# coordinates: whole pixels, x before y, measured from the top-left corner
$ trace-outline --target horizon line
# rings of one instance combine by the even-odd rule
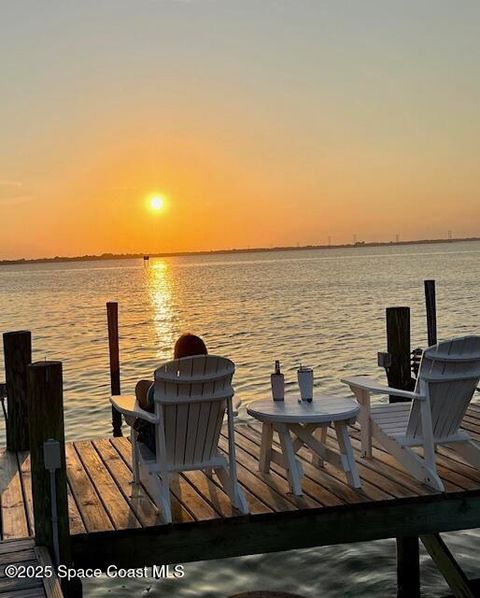
[[[423,239],[400,241],[380,241],[376,242],[358,241],[352,243],[319,245],[285,246],[245,248],[237,248],[210,250],[186,251],[149,253],[145,252],[131,253],[117,253],[87,254],[80,256],[57,256],[53,257],[5,259],[0,260],[0,266],[37,263],[81,261],[114,260],[123,259],[142,259],[169,257],[178,257],[196,255],[206,255],[279,251],[290,251],[324,249],[353,248],[426,244],[453,243],[462,242],[479,241],[480,237],[460,237],[454,238]]]

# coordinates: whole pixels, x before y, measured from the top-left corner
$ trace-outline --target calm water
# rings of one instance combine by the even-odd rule
[[[158,259],[145,268],[142,260],[0,267],[0,331],[27,329],[33,331],[34,359],[59,359],[64,365],[66,434],[69,439],[109,435],[110,427],[108,356],[105,301],[119,301],[120,314],[122,391],[131,393],[138,378],[150,377],[158,362],[171,358],[174,341],[182,332],[189,331],[203,336],[211,352],[228,356],[237,363],[236,394],[244,402],[238,419],[246,419],[245,405],[269,394],[269,375],[275,358],[281,361],[291,388],[299,362],[314,367],[317,386],[330,393],[346,393],[338,379],[347,373],[370,373],[381,379],[383,374],[376,366],[376,352],[385,349],[384,314],[385,306],[408,305],[412,308],[412,345],[426,346],[426,331],[423,300],[423,279],[437,279],[439,338],[480,331],[478,282],[480,278],[480,242],[441,245],[340,249]],[[86,583],[87,595],[215,596],[220,597],[252,589],[282,589],[310,597],[394,596],[395,571],[394,542],[387,542],[342,546],[187,565],[184,580],[153,582],[141,581],[124,584],[109,580]],[[471,555],[480,550],[480,538],[476,532],[450,535],[449,541],[468,573],[480,576],[480,569]],[[445,585],[426,559],[423,568],[423,588],[428,596],[439,596],[446,593]]]

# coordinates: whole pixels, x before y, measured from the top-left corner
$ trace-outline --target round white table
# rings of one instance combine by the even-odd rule
[[[361,486],[346,425],[354,423],[360,409],[358,403],[352,399],[322,395],[316,395],[311,402],[298,401],[298,397],[286,397],[284,401],[262,400],[253,402],[247,409],[247,413],[262,423],[262,440],[260,454],[260,471],[267,474],[272,460],[286,469],[291,490],[296,495],[302,495],[301,480],[303,469],[295,455],[304,444],[313,452],[312,463],[321,466],[327,461],[345,471],[348,483],[356,489]],[[333,423],[339,446],[339,454],[332,450],[325,445],[328,427]],[[273,448],[273,431],[278,433],[282,453]],[[319,440],[314,434],[318,428],[322,429]],[[297,437],[292,441],[292,433]]]

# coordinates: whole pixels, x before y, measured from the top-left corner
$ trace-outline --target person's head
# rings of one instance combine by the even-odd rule
[[[190,333],[186,333],[179,337],[175,344],[174,351],[174,359],[199,355],[207,355],[208,353],[207,348],[203,340],[199,337]]]

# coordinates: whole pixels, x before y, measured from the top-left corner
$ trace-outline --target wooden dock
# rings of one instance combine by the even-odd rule
[[[359,425],[350,430],[362,484],[362,490],[354,490],[347,485],[343,473],[327,463],[323,470],[310,465],[310,456],[305,448],[299,452],[305,471],[303,482],[304,497],[296,497],[290,493],[285,470],[273,463],[270,474],[259,474],[260,425],[254,423],[236,426],[238,477],[247,497],[251,514],[238,517],[220,486],[201,472],[188,472],[180,475],[172,485],[173,524],[166,525],[143,487],[132,485],[130,443],[127,438],[107,438],[66,443],[70,529],[75,567],[104,567],[113,564],[123,568],[213,559],[291,549],[394,537],[413,536],[480,527],[480,472],[466,464],[450,450],[441,448],[438,454],[438,469],[447,491],[436,493],[414,480],[383,449],[374,448],[372,461],[360,458]],[[0,454],[1,474],[1,540],[18,540],[32,537],[34,533],[29,458],[26,452]],[[475,440],[480,441],[480,405],[471,404],[463,424]],[[220,442],[225,451],[228,446],[225,429]],[[332,429],[328,442],[336,448]]]
[[[63,594],[56,576],[42,578],[38,577],[10,578],[5,574],[5,568],[10,565],[18,567],[43,567],[47,566],[52,567],[52,563],[48,551],[45,547],[37,547],[32,537],[18,540],[8,540],[0,542],[0,597],[5,598],[62,598]]]

